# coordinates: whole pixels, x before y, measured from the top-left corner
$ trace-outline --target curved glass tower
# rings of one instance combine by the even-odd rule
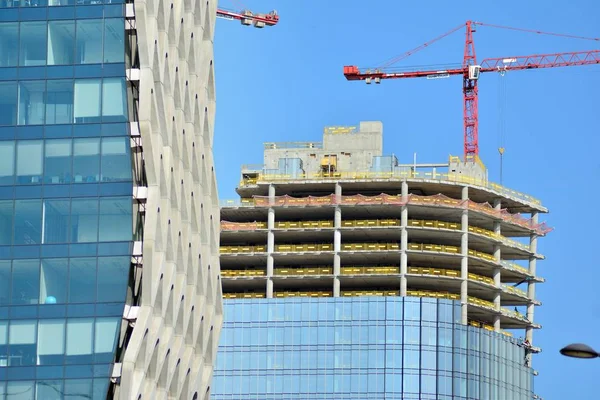
[[[213,342],[220,329],[220,289],[215,282],[218,268],[215,232],[207,231],[201,239],[199,226],[211,226],[207,220],[217,211],[216,190],[211,192],[211,171],[202,169],[202,180],[191,177],[200,175],[199,157],[205,169],[211,167],[212,119],[214,112],[214,89],[212,79],[212,46],[213,2],[193,6],[185,1],[175,7],[156,9],[119,0],[0,0],[0,400],[141,398],[151,392],[182,398],[208,398]],[[154,44],[154,35],[172,35],[175,18],[180,55],[165,59],[167,43]],[[188,130],[189,140],[172,139],[174,135]],[[203,215],[186,199],[194,194]],[[198,30],[196,44],[187,42]],[[167,74],[171,67],[175,81]],[[197,70],[190,71],[188,60]]]

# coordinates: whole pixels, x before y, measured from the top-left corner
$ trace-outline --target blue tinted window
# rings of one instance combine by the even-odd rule
[[[47,55],[48,65],[60,65],[73,64],[75,53],[75,21],[71,20],[72,21],[50,21],[48,24],[48,53]]]
[[[69,229],[70,225],[69,221],[70,207],[70,201],[65,199],[66,200],[45,200],[43,207],[43,215],[44,239],[43,243],[67,243],[69,240]]]
[[[6,305],[10,304],[10,300],[11,268],[11,262],[8,260],[2,260],[0,263],[0,305]],[[0,322],[0,347],[2,346],[2,334],[3,336],[1,321]],[[2,359],[2,351],[0,348],[0,360]]]
[[[100,122],[101,116],[101,79],[83,79],[81,80],[75,80],[74,93],[74,123],[87,123]]]
[[[24,66],[36,66],[45,65],[46,63],[47,21],[36,21],[34,22],[22,22],[20,27],[22,34],[20,38],[20,60],[19,65]]]
[[[45,304],[50,304],[65,303],[67,300],[67,287],[68,265],[68,259],[44,259],[41,264],[40,297],[40,303]]]
[[[119,122],[126,121],[127,117],[127,103],[125,85],[125,80],[122,78],[107,78],[103,80],[102,107],[102,111],[103,121],[108,122]]]
[[[13,184],[14,180],[14,174],[15,150],[15,142],[2,141],[0,144],[0,185],[9,185]]]
[[[123,63],[125,54],[124,39],[125,26],[124,25],[124,19],[120,18],[113,18],[104,20],[104,63]]]
[[[44,123],[45,113],[45,81],[25,81],[19,83],[19,97],[18,120],[18,125],[38,125]]]
[[[102,181],[106,182],[115,181],[131,180],[132,171],[129,141],[128,137],[117,137],[113,138],[104,138],[102,141],[102,146],[101,151],[102,155],[101,162]]]
[[[66,354],[65,360],[67,364],[91,364],[93,361],[93,326],[94,322],[92,318],[67,319]]]
[[[65,341],[65,320],[41,320],[38,327],[38,344],[37,342],[38,365],[58,365],[64,363]],[[53,393],[49,398],[53,398],[57,394]],[[40,394],[38,391],[38,398]]]
[[[94,302],[96,297],[96,258],[72,258],[70,261],[69,276],[69,303],[77,303]]]
[[[74,96],[73,85],[73,80],[49,80],[47,84],[46,95],[46,124],[67,124],[73,122],[73,100]]]
[[[76,182],[98,182],[100,175],[100,139],[74,139],[73,150],[73,175]]]
[[[111,197],[109,198],[100,198],[100,226],[99,241],[128,241],[132,240],[132,201],[130,197],[119,198]]]
[[[102,63],[103,37],[103,19],[90,19],[88,20],[77,20],[77,31],[76,36],[77,40],[76,49],[76,62],[79,64],[87,64]]]
[[[12,82],[0,82],[0,125],[15,125],[17,117],[17,84]]]
[[[47,140],[45,144],[44,165],[44,182],[53,184],[68,183],[71,175],[72,149],[71,150],[72,141],[69,139],[62,139],[58,140]]]
[[[39,140],[30,141],[19,141],[17,144],[17,161],[16,165],[17,179],[18,183],[24,184],[41,183],[43,166],[43,141]]]
[[[9,67],[17,65],[18,57],[19,29],[18,22],[4,22],[0,24],[0,67]]]
[[[12,304],[37,304],[39,299],[39,279],[40,275],[39,260],[13,260],[12,277]]]
[[[15,203],[14,230],[14,244],[18,245],[31,244],[39,244],[41,241],[41,233],[42,211],[41,200],[37,199],[32,200],[20,200]]]
[[[71,206],[70,230],[72,243],[95,242],[98,240],[98,203],[97,199],[73,199]]]

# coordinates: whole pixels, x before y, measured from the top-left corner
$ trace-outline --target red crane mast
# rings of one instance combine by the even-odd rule
[[[478,131],[478,80],[481,73],[546,68],[600,64],[600,50],[596,50],[549,54],[543,54],[497,58],[485,58],[479,65],[477,61],[473,38],[476,26],[486,26],[558,36],[598,41],[600,39],[544,32],[487,24],[469,21],[424,44],[389,61],[381,67],[362,71],[357,66],[344,66],[344,76],[350,81],[363,80],[369,85],[373,80],[377,85],[384,79],[414,78],[425,77],[429,79],[444,78],[453,75],[463,75],[463,93],[464,151],[465,161],[474,161],[479,154]],[[462,65],[447,69],[392,72],[386,72],[386,67],[427,47],[432,43],[445,37],[465,26],[466,34],[463,61]]]

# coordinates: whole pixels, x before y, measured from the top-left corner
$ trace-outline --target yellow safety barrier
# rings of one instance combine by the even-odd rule
[[[491,325],[487,324],[483,322],[473,320],[469,320],[468,323],[471,326],[480,328],[493,332],[495,328]],[[501,330],[498,332],[508,337],[512,337],[514,335],[510,332],[502,330]]]
[[[333,293],[328,291],[315,291],[305,292],[285,291],[280,292],[275,292],[273,296],[277,298],[294,297],[333,297]]]
[[[265,298],[266,296],[264,292],[243,292],[241,293],[223,293],[223,298],[226,299],[244,299],[261,298]]]
[[[220,252],[221,254],[256,253],[263,253],[267,251],[266,246],[264,245],[258,245],[256,246],[220,246]]]
[[[402,171],[384,172],[375,172],[371,171],[351,172],[318,173],[304,174],[267,174],[259,173],[258,177],[244,178],[240,183],[242,186],[277,181],[316,180],[341,179],[355,180],[366,179],[385,179],[402,180],[406,179],[423,180],[430,180],[468,184],[490,190],[494,190],[504,196],[509,197],[538,206],[541,206],[541,201],[527,194],[510,189],[498,184],[490,182],[486,180],[455,173],[440,173],[436,171],[420,171],[400,170]],[[298,143],[296,148],[314,148],[315,143]],[[287,144],[268,143],[265,148],[277,148],[277,144],[286,146]]]
[[[302,267],[298,268],[294,267],[294,268],[290,267],[286,268],[274,268],[274,275],[290,276],[313,275],[329,275],[333,274],[333,267],[318,267]]]
[[[525,297],[528,297],[528,293],[523,290],[519,288],[509,285],[503,284],[502,287],[504,290],[510,293],[514,293],[513,294]]]
[[[250,276],[262,276],[266,275],[266,271],[259,269],[241,269],[229,270],[225,269],[227,270],[221,270],[221,273],[222,277],[229,277]]]
[[[468,296],[468,303],[471,304],[486,308],[492,310],[496,311],[495,303],[491,302],[474,297],[470,296]]]
[[[400,273],[399,267],[395,266],[347,266],[339,268],[342,275],[358,275],[371,274],[375,275],[396,274]]]
[[[399,296],[399,291],[379,290],[354,290],[350,291],[341,291],[341,297],[350,297],[371,296]]]
[[[306,252],[329,251],[333,251],[333,244],[284,244],[280,245],[275,245],[275,252]]]

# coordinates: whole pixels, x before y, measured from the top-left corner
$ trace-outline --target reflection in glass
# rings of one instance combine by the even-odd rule
[[[14,142],[8,141],[2,141],[0,144],[0,185],[10,185],[14,183],[14,156],[15,156],[14,152],[15,146]]]
[[[74,93],[72,80],[50,80],[47,82],[46,107],[46,124],[68,124],[73,122],[73,103]]]
[[[103,19],[91,19],[89,20],[77,20],[76,45],[76,63],[81,64],[85,64],[102,63],[103,31]]]
[[[98,260],[98,302],[123,302],[125,300],[129,278],[130,260],[126,257],[100,257]]]
[[[96,298],[96,258],[89,257],[91,258],[72,258],[70,261],[69,278],[69,282],[68,286],[69,290],[69,297],[68,301],[71,303],[79,303],[94,302]]]
[[[70,204],[69,200],[45,200],[43,204],[42,216],[43,238],[43,243],[67,243],[69,238],[69,222]]]
[[[99,180],[100,172],[100,139],[75,139],[73,146],[73,173],[75,182],[96,182]]]
[[[43,259],[41,265],[40,290],[40,303],[45,304],[50,304],[65,303],[67,300],[67,267],[68,263],[67,259]]]
[[[66,364],[91,364],[93,361],[92,351],[93,341],[93,318],[80,318],[76,319],[68,319],[67,324],[66,353]]]
[[[102,141],[102,145],[101,170],[102,174],[101,179],[104,182],[132,180],[132,171],[129,141],[128,137],[115,137],[113,138],[104,138]]]
[[[0,126],[12,125],[16,125],[17,109],[17,86],[16,82],[0,82]]]
[[[17,145],[17,160],[16,167],[18,183],[24,184],[41,183],[43,164],[43,141],[39,140],[29,140],[27,141],[19,141]]]
[[[0,263],[0,306],[10,304],[10,297],[11,289],[10,291],[11,275],[11,262],[8,260],[2,260]],[[0,324],[0,347],[2,344],[2,327]],[[1,363],[2,353],[0,349],[0,367]]]
[[[41,200],[37,199],[33,200],[20,200],[15,203],[14,232],[14,245],[33,244],[39,244],[41,241],[41,229],[42,213]]]
[[[71,243],[96,242],[98,238],[98,203],[97,199],[73,199],[71,206],[70,230],[71,234]]]
[[[20,66],[41,66],[46,64],[46,45],[47,41],[46,37],[47,29],[47,21],[37,21],[33,22],[21,22],[21,32],[26,32],[26,34],[20,36]]]
[[[49,21],[48,26],[48,53],[47,55],[48,65],[62,65],[73,64],[75,49],[75,21],[71,20],[72,21]]]
[[[14,320],[10,321],[9,330],[9,366],[17,366],[36,365],[36,320]]]
[[[101,112],[100,108],[101,102],[101,79],[86,79],[82,80],[75,80],[74,99],[74,123],[86,123],[101,122]]]
[[[54,184],[70,182],[71,176],[71,150],[72,140],[68,139],[60,139],[58,140],[47,140],[45,144],[44,171],[44,179],[45,183],[50,183]]]
[[[39,260],[13,260],[12,277],[12,304],[37,304],[39,297],[39,283],[40,277]]]
[[[125,86],[125,82],[124,78],[105,78],[103,81],[102,108],[103,122],[123,122],[127,120],[127,103]]]
[[[16,66],[18,59],[19,27],[17,22],[2,22],[0,25],[0,67],[9,67]]]
[[[18,121],[19,125],[38,125],[44,123],[45,105],[45,81],[24,81],[19,83],[19,98]]]
[[[120,325],[120,318],[113,318],[97,318],[95,328],[95,340],[94,344],[95,362],[98,363],[109,363],[113,361],[113,355],[116,347],[117,331]]]
[[[65,349],[65,320],[40,320],[38,331],[38,349],[37,347],[38,360],[37,365],[58,365],[63,364]],[[40,393],[38,391],[38,398]]]
[[[99,241],[132,241],[132,203],[131,198],[108,197],[100,199],[100,218]]]
[[[53,381],[38,381],[36,384],[36,394],[38,399],[57,400],[61,400],[65,397],[62,396],[63,390],[63,380],[55,380]]]
[[[123,63],[125,54],[124,39],[125,28],[124,23],[124,19],[120,18],[111,18],[104,21],[105,24],[104,29],[104,63]]]
[[[9,394],[8,399],[13,400],[34,400],[34,383],[30,381],[8,381],[7,384],[7,394]],[[16,396],[9,395],[12,393],[19,394]]]

